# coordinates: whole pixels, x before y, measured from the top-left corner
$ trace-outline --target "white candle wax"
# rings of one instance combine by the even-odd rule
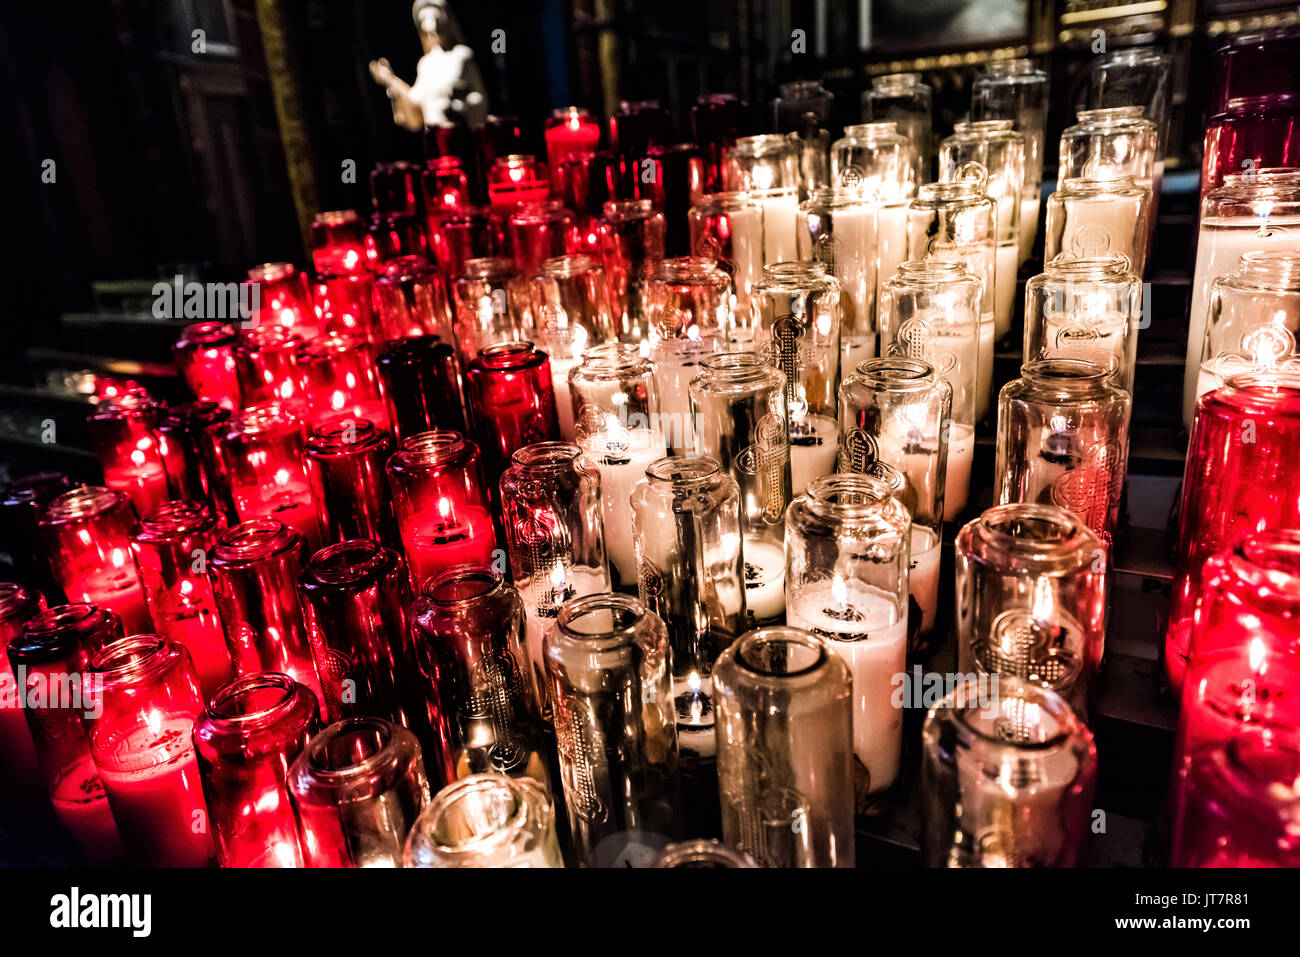
[[[905,616],[900,615],[893,598],[861,583],[832,579],[799,586],[787,614],[787,623],[827,638],[834,651],[848,664],[852,677],[854,752],[870,773],[869,793],[876,793],[890,786],[897,777],[901,746],[902,710],[893,706],[894,676],[904,672],[906,665],[907,629]]]
[[[1267,219],[1240,217],[1202,219],[1199,234],[1192,286],[1183,393],[1183,414],[1185,425],[1190,429],[1194,414],[1196,394],[1195,385],[1204,349],[1210,289],[1214,280],[1237,269],[1242,254],[1257,250],[1282,249],[1293,250],[1300,246],[1300,219]]]
[[[574,442],[576,435],[575,420],[568,374],[578,363],[571,359],[560,359],[553,355],[550,358],[555,405],[561,438],[565,441]]]
[[[1062,252],[1075,256],[1094,255],[1103,252],[1121,252],[1128,256],[1131,263],[1139,263],[1146,249],[1133,250],[1134,241],[1145,243],[1145,234],[1137,237],[1137,220],[1141,207],[1140,202],[1121,196],[1089,196],[1065,200],[1064,215],[1068,225],[1062,234],[1059,246],[1053,244],[1045,246],[1044,257],[1046,261]],[[1053,216],[1053,228],[1049,234],[1059,228]]]
[[[838,447],[838,423],[836,419],[821,415],[807,415],[791,425],[790,443],[792,487],[793,495],[801,495],[813,479],[834,473]]]
[[[937,611],[939,585],[941,546],[939,537],[934,530],[914,523],[911,532],[911,556],[909,572],[909,594],[916,601],[922,612],[921,633],[927,633],[934,627]]]
[[[555,621],[555,609],[567,599],[608,591],[609,585],[604,575],[590,568],[570,567],[557,574],[553,568],[550,574],[542,573],[516,582],[516,587],[524,599],[526,644],[534,679],[534,692],[539,695],[539,705],[544,704],[547,684],[545,680],[545,659],[543,655],[544,636]],[[561,593],[561,600],[546,606],[550,614],[539,614],[537,596],[542,588],[557,588]],[[567,584],[567,590],[559,583]]]
[[[944,521],[953,521],[964,509],[968,500],[974,448],[974,430],[971,426],[953,425],[950,431],[945,487]]]
[[[763,253],[763,209],[758,206],[740,209],[727,215],[731,234],[731,251],[734,261],[733,283],[736,298],[735,309],[735,325],[743,330],[752,330],[752,321],[750,315],[751,290],[761,279],[764,262]]]
[[[648,429],[636,429],[614,435],[602,433],[591,438],[586,445],[588,456],[600,472],[602,513],[606,550],[623,587],[634,586],[638,580],[630,497],[638,481],[644,478],[648,466],[666,454],[662,439],[656,439]]]
[[[757,539],[745,538],[743,544],[744,579],[747,609],[757,624],[767,624],[779,619],[785,612],[785,596],[784,587],[786,564],[784,548],[780,543]]]
[[[783,192],[778,194],[760,197],[763,214],[764,243],[763,258],[764,265],[798,259],[797,246],[797,231],[798,201],[795,192]]]
[[[907,247],[907,205],[882,206],[879,210],[877,241],[877,303],[880,303],[880,292],[884,283],[893,278],[899,265],[904,261]]]
[[[979,328],[978,365],[976,380],[976,419],[981,419],[987,414],[991,404],[995,334],[995,323],[985,316],[980,322]]]
[[[1021,201],[1021,211],[1019,227],[1019,259],[1021,263],[1028,259],[1037,235],[1041,198],[1040,186],[1034,183],[1030,188],[1033,192],[1026,192]]]
[[[997,247],[995,270],[995,324],[996,338],[1000,339],[1010,332],[1013,318],[1019,259],[1019,251],[1016,242],[1006,242]]]
[[[662,342],[652,350],[651,356],[654,366],[654,374],[660,401],[660,433],[675,454],[688,454],[694,451],[694,432],[690,411],[689,383],[700,371],[700,363],[714,352],[715,344],[712,338],[697,340],[678,339]]]

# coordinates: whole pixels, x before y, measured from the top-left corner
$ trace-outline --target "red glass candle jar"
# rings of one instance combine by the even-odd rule
[[[464,206],[442,216],[435,228],[431,227],[430,238],[431,255],[443,277],[450,283],[462,276],[466,261],[501,255],[504,243],[504,228],[502,219],[485,206]]]
[[[372,216],[367,231],[366,252],[369,268],[375,272],[380,272],[385,264],[394,259],[409,256],[427,257],[428,248],[426,229],[427,223],[424,215],[384,215],[378,213]]]
[[[566,206],[576,214],[585,233],[588,224],[599,218],[606,203],[617,199],[618,162],[615,156],[607,151],[573,155],[560,166],[561,197]],[[584,241],[583,247],[595,245]]]
[[[0,497],[0,541],[4,542],[17,572],[51,601],[64,601],[62,588],[53,577],[39,526],[40,517],[49,501],[73,487],[71,480],[61,472],[43,472],[26,476],[11,483]]]
[[[1166,673],[1174,690],[1180,690],[1189,650],[1191,626],[1206,557],[1234,546],[1243,536],[1272,529],[1300,527],[1300,474],[1293,466],[1300,454],[1300,376],[1260,372],[1235,376],[1219,389],[1199,397],[1184,474],[1177,551],[1179,557],[1164,648]]]
[[[723,191],[723,161],[725,151],[734,145],[737,137],[750,135],[758,131],[752,113],[747,103],[733,94],[702,94],[691,110],[691,125],[695,143],[704,155],[704,188],[706,192]]]
[[[305,393],[311,410],[311,425],[317,426],[333,418],[339,417],[369,421],[385,429],[389,427],[388,413],[381,392],[372,349],[364,340],[353,336],[323,335],[304,344],[299,350],[299,364],[302,369]]]
[[[494,487],[517,449],[539,442],[558,440],[560,436],[549,360],[546,353],[538,351],[531,342],[515,341],[485,347],[470,366],[467,375],[467,404],[474,410],[487,479]]]
[[[488,116],[476,132],[477,154],[481,169],[486,170],[490,169],[497,158],[519,154],[523,148],[523,137],[521,125],[518,116],[493,114]]]
[[[229,485],[219,451],[220,438],[228,431],[232,415],[228,410],[212,402],[195,402],[167,408],[163,413],[155,430],[158,446],[167,475],[169,494],[175,499],[206,502],[221,519],[233,513],[229,492]]]
[[[465,263],[461,277],[455,280],[452,287],[454,334],[462,369],[466,369],[482,348],[499,343],[528,338],[533,333],[529,285],[510,260],[501,258],[472,259]]]
[[[282,326],[307,340],[317,334],[318,323],[307,276],[290,262],[271,262],[252,267],[248,272],[248,282],[257,286],[256,302],[257,306],[256,327],[272,325]]]
[[[577,248],[577,224],[575,216],[558,199],[521,205],[511,213],[507,222],[507,236],[516,266],[524,276],[534,276],[543,262],[550,258],[562,256]]]
[[[6,782],[0,792],[0,821],[15,823],[46,803],[46,792],[30,730],[24,713],[24,700],[6,653],[9,644],[20,632],[25,623],[45,608],[41,594],[20,584],[4,582],[0,584],[0,781]]]
[[[488,173],[487,189],[490,203],[494,210],[508,212],[520,204],[541,201],[548,197],[550,189],[545,167],[537,162],[532,155],[511,154],[495,160]]]
[[[324,700],[299,602],[297,583],[307,557],[302,536],[278,521],[256,520],[239,524],[221,534],[210,562],[214,591],[234,669],[240,676],[264,671],[282,673],[307,686],[320,700]]]
[[[396,533],[385,475],[385,466],[393,451],[393,442],[389,434],[369,421],[335,419],[315,428],[306,443],[307,471],[312,483],[313,495],[319,506],[325,528],[325,541],[334,542],[349,539],[368,539],[374,542],[396,544]]]
[[[215,836],[219,864],[224,867],[302,867],[304,860],[287,784],[289,767],[317,729],[318,704],[311,690],[284,674],[258,673],[235,679],[212,696],[194,728],[194,740],[203,788]]]
[[[319,212],[314,218],[311,228],[311,237],[313,252],[313,265],[316,272],[323,275],[335,275],[357,272],[366,269],[365,240],[365,225],[354,210]]]
[[[105,485],[127,494],[139,513],[168,498],[166,472],[159,453],[154,432],[162,407],[141,393],[130,393],[119,397],[99,403],[86,422],[89,438],[103,469]]]
[[[319,320],[319,335],[345,335],[356,336],[368,341],[377,341],[379,334],[373,317],[373,276],[369,273],[328,273],[320,272],[315,285],[315,312]]]
[[[422,215],[425,210],[421,185],[421,169],[419,165],[406,161],[378,162],[370,174],[370,186],[375,212],[385,215]]]
[[[66,492],[49,503],[41,519],[40,526],[53,571],[69,600],[96,604],[116,614],[129,632],[148,630],[151,625],[139,576],[132,558],[129,534],[137,519],[129,501],[121,492],[101,487],[83,487]]]
[[[145,515],[131,533],[131,544],[150,612],[156,631],[188,651],[205,700],[234,675],[206,565],[215,547],[219,523],[209,507],[193,500],[164,502]]]
[[[642,164],[652,146],[668,143],[671,118],[658,101],[622,101],[609,120],[609,139],[611,151],[618,155],[620,164],[620,194],[627,196],[639,196],[637,191],[641,186]]]
[[[690,254],[691,246],[688,218],[689,209],[704,196],[705,166],[704,157],[692,143],[652,146],[647,155],[650,177],[642,177],[637,196],[652,199],[655,208],[664,213],[666,224],[664,254],[668,256],[682,256]]]
[[[599,125],[586,110],[571,106],[567,108],[554,110],[545,125],[544,137],[546,142],[547,158],[552,193],[559,196],[562,192],[562,184],[559,177],[559,169],[562,162],[577,154],[588,154],[595,151],[599,143],[601,132]]]
[[[323,531],[318,506],[312,495],[305,462],[306,426],[297,409],[284,403],[270,402],[249,407],[232,421],[220,444],[222,457],[229,480],[236,513],[241,521],[263,518],[284,522],[300,533],[310,548],[319,547]]]
[[[271,324],[260,326],[241,332],[233,348],[242,405],[247,406],[270,401],[290,402],[303,399],[302,373],[298,361],[298,352],[305,340],[285,326]]]
[[[467,431],[458,364],[454,348],[437,336],[420,336],[415,338],[397,339],[387,344],[376,360],[376,364],[389,414],[397,439],[436,429],[446,429],[463,433]]]
[[[431,431],[407,437],[388,464],[387,471],[402,544],[413,583],[417,590],[431,576],[457,564],[492,564],[496,541],[478,447],[455,432]]]
[[[239,392],[232,350],[236,335],[234,328],[226,323],[210,321],[191,324],[183,329],[173,348],[173,355],[180,373],[198,400],[215,402],[232,411],[238,406]]]
[[[405,667],[406,606],[408,602],[407,573],[396,552],[372,541],[358,538],[328,546],[313,555],[300,576],[298,586],[306,623],[330,721],[353,715],[378,715],[406,726],[410,724],[399,684]]]
[[[1190,629],[1190,661],[1200,655],[1247,649],[1256,639],[1278,654],[1300,650],[1295,638],[1300,628],[1300,532],[1288,529],[1249,535],[1227,550],[1207,559],[1202,569]]]
[[[93,675],[86,675],[90,655],[104,645],[122,638],[121,622],[113,614],[88,603],[54,607],[31,618],[8,644],[6,667],[12,668],[24,700],[22,712],[36,750],[43,781],[59,823],[72,837],[86,863],[99,866],[120,863],[122,848],[100,776],[92,759],[90,745],[82,715],[96,712],[99,688]]]
[[[421,185],[425,211],[431,236],[445,215],[470,204],[470,193],[468,177],[458,157],[446,156],[429,159],[421,175]]]
[[[158,635],[131,636],[109,643],[91,656],[90,667],[94,679],[101,682],[99,708],[85,716],[92,752],[128,858],[136,865],[158,867],[205,867],[211,863],[214,851],[207,806],[203,795],[192,736],[195,720],[203,706],[197,681],[186,649]]]
[[[374,283],[374,308],[379,341],[386,342],[396,339],[425,335],[450,335],[450,318],[445,287],[440,276],[427,260],[419,256],[404,256],[386,262]]]

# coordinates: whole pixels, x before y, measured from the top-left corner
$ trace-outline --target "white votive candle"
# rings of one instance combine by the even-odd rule
[[[785,612],[785,596],[784,587],[786,564],[785,550],[782,544],[766,540],[747,538],[743,542],[744,578],[747,610],[757,624],[769,624],[780,619]]]
[[[763,259],[764,265],[797,260],[797,228],[798,206],[797,194],[792,190],[759,196],[763,212],[764,248]]]
[[[945,486],[944,521],[955,520],[965,508],[968,500],[974,449],[974,427],[954,424],[950,430]]]
[[[822,415],[807,415],[792,424],[790,431],[790,442],[792,489],[794,495],[802,494],[812,480],[834,472],[837,454],[839,426],[836,419]]]
[[[907,205],[882,206],[879,211],[878,226],[877,267],[877,305],[880,301],[880,293],[884,283],[893,278],[900,264],[905,260],[907,242]]]
[[[933,529],[913,523],[910,543],[909,594],[916,602],[922,613],[921,632],[926,633],[933,629],[936,618],[939,588],[941,545],[939,537]]]
[[[988,321],[986,317],[981,319],[979,326],[979,352],[976,382],[976,419],[982,419],[990,408],[992,391],[995,335],[995,322]]]
[[[571,567],[566,569],[553,568],[549,573],[540,571],[533,577],[520,580],[516,586],[524,600],[526,644],[530,662],[536,674],[545,675],[545,659],[543,655],[543,643],[545,634],[554,623],[558,606],[569,599],[607,591],[609,586],[605,576],[589,568]],[[550,589],[553,601],[545,603],[543,614],[538,613],[539,602],[535,595],[543,588]]]
[[[1019,248],[1015,241],[1000,244],[997,248],[995,268],[995,330],[997,339],[1001,339],[1009,333],[1012,325],[1019,261]]]
[[[605,542],[610,561],[623,587],[635,586],[637,582],[637,569],[630,497],[635,486],[643,478],[649,465],[665,455],[664,442],[646,429],[635,429],[626,431],[602,432],[587,440],[585,451],[600,473],[602,515]]]
[[[692,672],[687,676],[674,679],[673,694],[679,747],[680,751],[690,751],[702,758],[714,757],[716,752],[715,723],[712,695],[713,689],[711,677]]]

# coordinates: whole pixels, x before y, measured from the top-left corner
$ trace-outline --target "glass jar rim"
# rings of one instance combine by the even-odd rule
[[[342,786],[353,780],[375,773],[393,773],[402,757],[400,750],[410,739],[410,733],[383,718],[372,716],[352,716],[333,723],[314,736],[298,756],[311,778],[328,786]],[[335,743],[349,738],[364,746],[367,752],[362,757],[355,746],[343,749],[349,756],[350,763],[344,763],[335,759],[331,751]]]
[[[721,465],[715,460],[706,456],[696,456],[676,455],[663,457],[654,461],[646,468],[645,475],[650,479],[661,482],[666,482],[677,488],[690,487],[700,484],[722,474]]]
[[[961,136],[968,134],[1007,133],[1016,134],[1014,128],[1014,121],[1007,119],[985,119],[983,120],[967,120],[954,123],[954,135]]]
[[[1065,178],[1062,182],[1062,188],[1056,192],[1074,193],[1112,192],[1145,194],[1146,189],[1138,184],[1132,175],[1118,171],[1119,167],[1108,167],[1103,170],[1105,176],[1096,174]]]
[[[518,449],[511,455],[512,467],[530,471],[552,471],[573,466],[582,454],[582,449],[575,443],[556,440],[534,443]]]
[[[322,588],[345,587],[376,580],[397,568],[396,554],[384,546],[370,539],[358,538],[333,543],[318,550],[311,555],[300,577],[299,586],[308,591]]]
[[[768,264],[763,267],[763,278],[760,285],[770,282],[779,285],[785,283],[823,279],[829,276],[825,263],[815,260],[787,260]]]
[[[698,839],[678,842],[668,845],[657,858],[654,866],[660,868],[720,867],[741,868],[754,868],[758,866],[747,854],[740,850],[732,848],[716,840],[708,839]]]
[[[528,340],[517,339],[488,345],[480,349],[471,366],[493,372],[510,372],[519,371],[539,365],[550,357],[538,350],[533,342]]]
[[[733,154],[749,157],[760,157],[773,153],[788,153],[793,154],[793,146],[784,134],[767,133],[740,137],[736,138],[733,148]]]
[[[1283,595],[1290,601],[1300,601],[1300,530],[1280,529],[1253,533],[1240,540],[1227,556],[1227,560],[1234,568],[1235,572],[1253,586],[1255,595],[1273,598]]]
[[[864,473],[834,473],[816,478],[807,485],[804,496],[810,510],[823,517],[833,517],[839,520],[853,521],[876,515],[898,503],[895,492],[884,480]]]
[[[949,283],[954,281],[979,280],[977,276],[971,271],[965,262],[959,260],[937,259],[924,259],[920,260],[907,260],[899,264],[898,272],[904,275],[909,282],[923,282],[928,284]]]
[[[725,190],[704,195],[692,205],[692,212],[699,211],[705,215],[734,212],[745,209],[759,209],[759,204],[749,191],[739,190]],[[705,257],[673,257],[677,260],[696,259],[703,260]],[[664,259],[661,264],[667,263],[674,260]],[[709,258],[708,262],[717,263]]]
[[[116,639],[106,643],[90,655],[89,670],[101,674],[106,685],[117,685],[134,683],[154,676],[170,667],[181,655],[181,646],[156,633],[140,633]]]
[[[627,378],[634,374],[643,375],[652,372],[652,363],[648,356],[642,355],[640,348],[634,344],[622,342],[608,342],[589,347],[583,353],[576,373],[583,378],[610,379]]]
[[[1049,388],[1053,391],[1075,394],[1083,392],[1104,392],[1114,372],[1114,366],[1108,368],[1090,360],[1062,357],[1052,357],[1032,360],[1021,365],[1021,377],[1026,381]]]
[[[513,840],[528,824],[530,804],[539,801],[549,808],[550,802],[541,786],[529,778],[514,778],[504,774],[481,774],[468,776],[448,785],[438,792],[420,817],[429,819],[429,825],[423,831],[440,854],[451,856],[486,853]],[[444,816],[463,802],[473,802],[481,810],[488,810],[492,816],[484,821],[490,825],[486,831],[477,830],[465,839],[453,842],[439,832]],[[492,802],[491,808],[484,804],[485,797]]]
[[[1083,109],[1077,110],[1076,115],[1079,124],[1115,125],[1121,123],[1131,123],[1138,121],[1146,125],[1153,125],[1145,116],[1145,107],[1138,105],[1126,105]]]
[[[360,336],[333,332],[316,336],[304,342],[298,349],[298,358],[305,363],[336,361],[339,356],[347,354],[359,356],[364,364],[368,359],[368,343]]]
[[[1048,559],[1066,552],[1075,556],[1072,567],[1091,563],[1095,557],[1093,552],[1102,550],[1100,539],[1074,514],[1057,506],[1040,503],[1013,503],[992,506],[962,529],[962,534],[976,535],[993,547],[1029,559]],[[1026,534],[1026,528],[1038,529],[1034,535]]]
[[[583,254],[567,254],[543,260],[538,269],[538,275],[546,278],[563,279],[570,278],[588,273],[604,273],[590,256]]]
[[[604,218],[611,221],[622,220],[640,220],[652,217],[656,212],[653,201],[649,199],[617,199],[606,201],[602,207],[602,213]]]
[[[843,128],[844,138],[850,141],[860,139],[875,139],[887,137],[897,137],[905,140],[907,138],[898,131],[898,124],[896,120],[877,120],[847,125]]]
[[[460,276],[456,279],[456,283],[467,283],[479,280],[512,279],[520,275],[512,260],[502,257],[478,257],[469,259],[462,264]]]
[[[177,342],[177,348],[222,345],[232,344],[236,336],[235,329],[231,324],[217,320],[207,320],[189,324],[182,329]]]
[[[881,356],[864,360],[856,366],[855,373],[863,376],[875,387],[890,391],[914,391],[931,387],[937,382],[937,377],[934,365],[924,359],[901,356]]]
[[[805,630],[787,626],[752,629],[740,636],[732,646],[731,650],[737,665],[750,675],[765,680],[783,681],[799,678],[814,673],[825,665],[831,653],[824,640]],[[771,664],[764,663],[760,656],[767,647],[778,645],[797,650],[804,660],[794,670],[774,670]]]
[[[711,354],[699,363],[704,371],[701,375],[709,374],[728,382],[744,382],[759,378],[775,370],[760,356],[751,352],[724,352]]]
[[[88,419],[102,421],[140,418],[152,414],[159,414],[162,410],[161,405],[143,390],[131,390],[115,396],[104,398],[95,405]]]
[[[988,62],[985,67],[985,77],[1009,78],[1013,77],[1025,79],[1041,80],[1046,83],[1047,73],[1032,59],[1023,57],[994,59]]]
[[[477,445],[455,430],[435,429],[409,435],[403,439],[397,451],[390,460],[390,467],[396,465],[400,468],[433,468],[445,465],[467,463],[478,454]]]
[[[41,525],[57,525],[94,520],[115,510],[128,509],[129,500],[125,494],[117,490],[102,486],[80,486],[61,493],[46,505],[39,521]]]
[[[269,726],[292,710],[300,692],[308,690],[290,675],[277,672],[256,672],[237,676],[225,684],[211,696],[201,716],[201,722],[212,724],[217,731],[233,731],[245,728],[250,725]],[[251,706],[254,697],[263,697],[260,692],[280,692],[273,701]]]
[[[872,89],[910,88],[923,87],[929,86],[923,80],[921,74],[914,72],[902,72],[881,74],[872,78]]]
[[[451,567],[430,577],[421,589],[421,596],[443,607],[453,607],[483,600],[503,590],[505,586],[504,575],[491,565],[461,564]]]
[[[232,348],[237,352],[244,354],[263,351],[280,350],[292,351],[295,355],[305,342],[291,327],[275,322],[259,324],[253,327],[241,330],[236,338]]]
[[[1078,734],[1088,743],[1090,750],[1094,748],[1091,734],[1060,694],[1041,683],[1000,674],[996,677],[996,700],[999,704],[1010,699],[1017,699],[1036,706],[1033,711],[1041,728],[1044,717],[1052,719],[1056,726],[1038,740],[1017,741],[995,728],[988,731],[975,720],[986,716],[988,702],[982,700],[980,690],[970,697],[967,693],[973,684],[978,690],[980,682],[976,676],[969,676],[936,706],[936,711],[949,711],[963,729],[987,746],[1018,752],[1034,753],[1054,750]]]
[[[304,546],[305,542],[300,533],[284,523],[273,519],[259,518],[237,524],[225,530],[218,538],[212,559],[218,564],[239,567],[247,566]]]
[[[320,225],[331,227],[360,222],[360,218],[356,210],[350,209],[323,211],[316,213],[313,219],[313,225]]]
[[[1300,401],[1300,373],[1281,370],[1249,370],[1230,376],[1225,380],[1223,386],[1232,391],[1256,398],[1271,397],[1284,392]]]
[[[668,258],[661,261],[653,274],[656,280],[672,283],[700,283],[709,282],[715,285],[730,283],[728,277],[715,260],[706,257],[687,256]],[[724,194],[713,194],[714,198]]]
[[[1282,249],[1270,249],[1268,250],[1254,250],[1243,254],[1240,258],[1235,276],[1246,279],[1259,278],[1271,292],[1290,292],[1300,285],[1300,250]]]
[[[308,455],[315,456],[345,455],[383,447],[389,444],[389,434],[370,420],[342,414],[324,420],[311,430],[305,448]]]
[[[842,185],[838,186],[824,186],[811,188],[808,192],[808,198],[801,206],[801,210],[806,213],[815,211],[817,207],[826,207],[834,209],[852,206],[872,207],[876,204],[872,202],[872,194],[854,186]]]
[[[142,517],[131,535],[132,540],[165,543],[176,543],[191,535],[213,532],[217,526],[216,514],[207,503],[193,500],[169,500],[156,505]]]
[[[15,612],[19,612],[26,607],[36,607],[42,601],[40,593],[20,583],[10,582],[0,582],[0,621],[4,621]]]
[[[97,630],[113,621],[112,613],[97,605],[84,602],[77,602],[55,606],[39,611],[24,623],[18,634],[9,643],[7,650],[11,657],[23,662],[35,663],[61,659],[82,649],[84,634],[88,631]]]
[[[255,436],[283,430],[301,431],[304,425],[296,405],[278,400],[274,400],[247,406],[230,420],[230,435],[243,436]]]
[[[611,592],[604,592],[572,598],[561,605],[556,616],[557,632],[569,640],[589,644],[605,649],[633,643],[636,639],[639,626],[651,614],[637,597]],[[611,625],[594,631],[581,630],[576,625],[591,615],[608,614]]]

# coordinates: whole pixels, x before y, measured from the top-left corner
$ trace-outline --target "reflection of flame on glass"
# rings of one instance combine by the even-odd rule
[[[846,610],[847,606],[847,588],[843,579],[837,574],[832,580],[831,587],[832,597],[836,606],[836,610],[842,612]]]

